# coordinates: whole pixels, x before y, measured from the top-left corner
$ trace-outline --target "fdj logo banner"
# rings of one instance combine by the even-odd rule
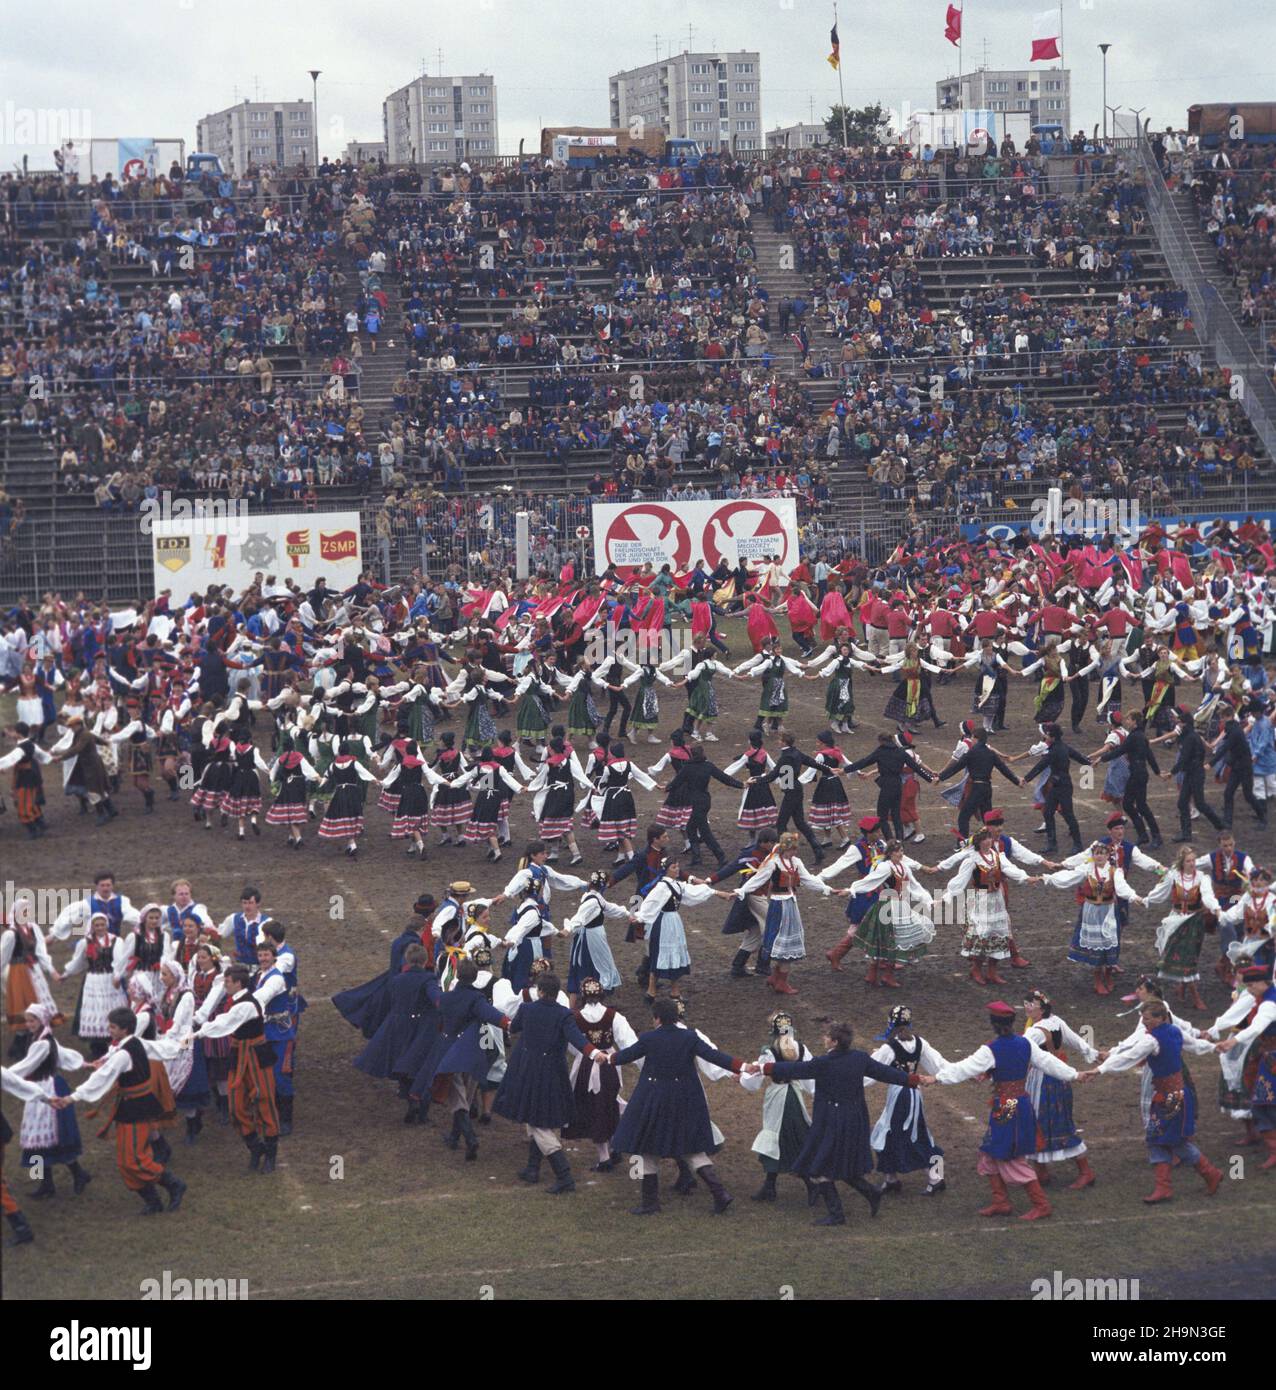
[[[761,564],[774,559],[786,574],[798,564],[799,550],[795,500],[789,498],[724,501],[608,503],[593,506],[593,523],[596,573],[602,573],[613,564],[625,577],[647,564],[657,571],[667,563],[675,574],[687,572],[698,563],[711,570],[723,560],[733,567],[740,561]]]
[[[162,536],[155,539],[155,558],[158,564],[169,571],[175,573],[191,562],[191,538],[187,536]]]

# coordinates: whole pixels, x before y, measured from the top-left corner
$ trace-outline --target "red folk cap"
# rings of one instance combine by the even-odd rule
[[[987,1005],[989,1016],[995,1019],[1014,1019],[1016,1011],[1014,1008],[1001,1001],[995,1001]]]

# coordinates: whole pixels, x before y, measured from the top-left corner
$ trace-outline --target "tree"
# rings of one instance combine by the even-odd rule
[[[843,114],[845,114],[845,139],[848,146],[878,145],[882,142],[889,124],[889,113],[879,102],[857,109],[834,104],[825,123],[830,140],[839,146],[843,140]]]

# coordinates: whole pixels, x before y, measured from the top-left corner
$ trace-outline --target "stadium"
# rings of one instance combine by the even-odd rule
[[[0,183],[0,934],[5,975],[5,1299],[48,1303],[55,1348],[70,1316],[114,1323],[113,1301],[360,1301],[391,1330],[399,1300],[876,1301],[891,1332],[896,1302],[1079,1301],[1078,1364],[1118,1343],[1137,1359],[1232,1359],[1247,1304],[1276,1288],[1273,928],[1276,568],[1276,134],[1254,62],[1265,19],[1227,2],[1206,68],[1122,15],[935,1],[908,24],[812,5],[631,4],[595,43],[590,13],[558,0],[529,17],[495,0],[426,20],[320,4],[306,24],[233,3],[220,15],[142,5],[184,70],[125,79],[126,34],[101,39],[87,20],[60,90],[38,41],[18,64]],[[1123,1305],[1192,1300],[1200,1326],[1167,1341]]]

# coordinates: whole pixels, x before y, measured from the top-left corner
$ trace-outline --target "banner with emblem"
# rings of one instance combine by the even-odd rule
[[[356,581],[362,567],[362,545],[359,512],[214,515],[154,521],[152,533],[154,593],[169,590],[174,603],[183,603],[194,593],[204,593],[210,585],[228,585],[238,593],[259,578],[310,590],[321,576],[332,590],[344,589]]]
[[[624,578],[648,563],[657,571],[667,562],[678,575],[688,571],[698,562],[711,571],[724,559],[733,567],[742,559],[758,567],[774,561],[786,576],[800,561],[796,502],[787,496],[729,500],[595,503],[592,508],[595,572],[601,575],[612,564]]]

